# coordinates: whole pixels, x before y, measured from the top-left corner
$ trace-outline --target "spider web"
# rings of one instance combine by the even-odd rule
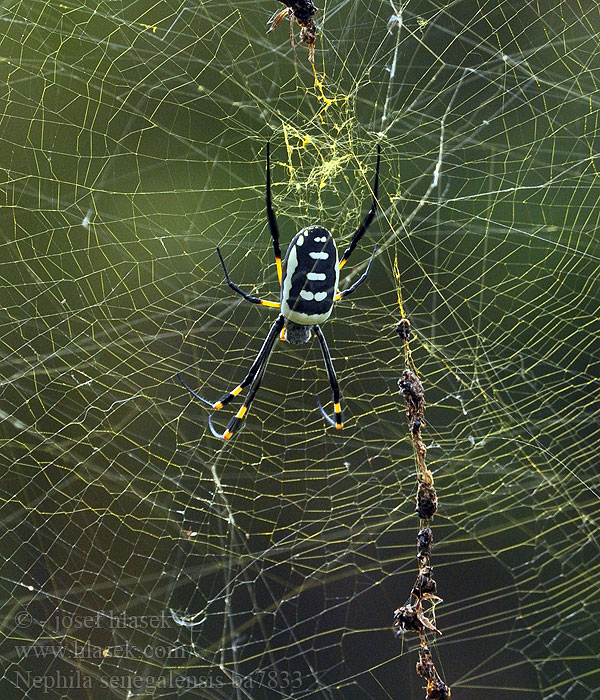
[[[2,697],[97,698],[423,698],[422,680],[414,672],[417,641],[391,635],[393,610],[406,600],[415,576],[415,463],[397,382],[405,362],[398,337],[399,297],[413,328],[411,352],[425,388],[428,456],[440,500],[432,561],[443,602],[436,607],[436,624],[443,633],[432,647],[436,666],[457,699],[599,699],[598,492],[598,143],[599,11],[595,2],[320,2],[314,75],[303,46],[292,49],[285,26],[264,35],[277,2],[3,2],[1,43],[2,315]],[[273,195],[284,247],[300,227],[321,222],[345,245],[369,204],[376,143],[382,143],[380,211],[341,277],[342,289],[358,277],[376,241],[380,247],[368,280],[323,325],[343,392],[345,430],[331,432],[316,409],[315,394],[329,402],[327,378],[316,342],[296,348],[279,342],[243,429],[225,445],[207,430],[207,410],[175,381],[176,371],[213,402],[243,378],[276,312],[248,305],[225,286],[215,248],[220,245],[234,280],[250,293],[277,300],[277,282],[264,209],[264,143],[272,143]],[[230,405],[213,417],[223,427],[233,413]]]

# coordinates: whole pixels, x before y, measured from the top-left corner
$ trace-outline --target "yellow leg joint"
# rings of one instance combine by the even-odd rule
[[[228,428],[223,435],[223,439],[225,440],[229,440],[232,436],[233,434]]]
[[[339,263],[339,269],[341,270],[346,263],[347,262],[346,258],[343,258]]]
[[[231,393],[233,396],[237,396],[242,391],[243,387],[240,385],[239,385],[234,389],[233,389]]]
[[[239,410],[237,414],[236,413],[236,418],[241,419],[243,418],[248,409],[247,406],[243,405]]]
[[[282,267],[281,258],[277,257],[276,258],[277,274],[279,283],[281,284],[282,278]]]
[[[336,417],[336,429],[338,430],[342,429],[343,425],[341,421],[341,406],[339,402],[335,402],[334,405],[334,409]]]
[[[213,404],[213,409],[218,410],[222,408],[224,404],[220,401],[217,402]]]

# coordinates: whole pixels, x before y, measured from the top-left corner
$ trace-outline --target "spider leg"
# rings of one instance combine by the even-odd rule
[[[179,382],[197,399],[206,405],[212,408],[213,404],[207,400],[202,397],[197,393],[186,383],[181,374],[177,371],[176,376]]]
[[[340,292],[335,295],[334,300],[336,302],[345,297],[353,293],[366,279],[368,275],[376,252],[378,248],[377,244],[373,250],[371,257],[365,270],[363,274],[348,288]]]
[[[258,304],[269,307],[279,309],[280,305],[279,303],[263,300],[257,297],[250,295],[245,292],[231,280],[224,260],[219,248],[217,246],[217,252],[222,265],[227,283],[229,287],[248,301],[254,304]]]
[[[277,269],[278,282],[281,286],[282,278],[281,248],[279,242],[279,232],[274,211],[272,206],[271,187],[270,160],[270,143],[267,141],[266,148],[266,209],[269,227],[272,240]]]
[[[225,440],[229,440],[240,426],[261,384],[268,361],[269,357],[264,360],[261,370],[257,374],[252,384],[248,395],[244,403],[235,416],[230,421],[224,433],[219,433],[214,427],[212,420],[212,416],[209,415],[208,422],[211,433],[216,437]]]
[[[240,384],[226,394],[219,400],[209,405],[215,410],[219,410],[241,393],[244,388],[253,382],[254,379],[268,359],[271,350],[280,330],[283,326],[284,322],[284,318],[281,314],[272,325],[266,338],[247,374]]]
[[[224,404],[228,402],[241,392],[244,387],[251,383],[251,388],[242,406],[229,423],[223,434],[218,433],[213,426],[211,417],[209,417],[209,427],[213,435],[224,440],[229,440],[240,426],[259,388],[267,366],[273,346],[284,323],[284,317],[280,314],[273,324],[255,360],[243,382],[231,392],[213,405],[216,410],[220,409]]]
[[[353,235],[349,246],[345,251],[339,263],[339,270],[343,267],[347,261],[374,218],[377,206],[378,187],[381,149],[378,143],[377,150],[377,158],[375,172],[374,182],[372,190],[373,194],[371,207],[360,226]]]
[[[313,328],[319,342],[327,371],[334,402],[335,421],[326,414],[317,396],[317,403],[322,414],[329,424],[336,427],[339,431],[343,427],[340,400],[339,386],[329,350],[324,336],[319,326],[315,325]]]

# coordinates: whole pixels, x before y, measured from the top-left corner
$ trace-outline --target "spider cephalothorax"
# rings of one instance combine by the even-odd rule
[[[338,382],[325,338],[319,325],[328,319],[332,311],[334,303],[354,292],[367,276],[375,253],[375,249],[363,274],[348,288],[341,292],[337,291],[340,271],[345,264],[372,221],[376,212],[380,158],[380,149],[378,145],[371,206],[361,225],[355,232],[347,249],[339,260],[336,246],[329,230],[317,225],[306,227],[293,237],[282,263],[278,229],[272,205],[270,170],[270,146],[267,142],[266,155],[266,208],[280,286],[280,303],[267,301],[246,293],[231,280],[219,247],[217,251],[228,285],[249,302],[279,309],[280,313],[274,322],[260,350],[243,381],[230,392],[215,403],[209,402],[189,387],[178,374],[179,381],[198,399],[215,410],[219,410],[242,392],[245,387],[250,385],[250,389],[243,405],[232,419],[223,434],[216,432],[209,417],[209,425],[214,435],[228,440],[240,426],[261,383],[274,344],[278,337],[294,345],[309,342],[314,331],[321,348],[333,396],[335,421],[320,408],[326,420],[338,429],[342,429],[342,417]]]
[[[284,339],[289,343],[295,345],[308,343],[312,336],[311,327],[306,325],[300,325],[290,321],[288,321],[284,330]]]

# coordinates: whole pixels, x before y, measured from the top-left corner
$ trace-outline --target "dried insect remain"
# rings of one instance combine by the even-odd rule
[[[292,47],[295,48],[294,29],[294,19],[301,28],[300,32],[299,41],[308,47],[310,63],[314,63],[314,51],[316,36],[316,26],[313,19],[315,14],[318,10],[312,2],[312,0],[279,0],[286,7],[274,13],[267,23],[270,26],[266,33],[272,32],[284,18],[289,17],[290,21],[290,39]]]

